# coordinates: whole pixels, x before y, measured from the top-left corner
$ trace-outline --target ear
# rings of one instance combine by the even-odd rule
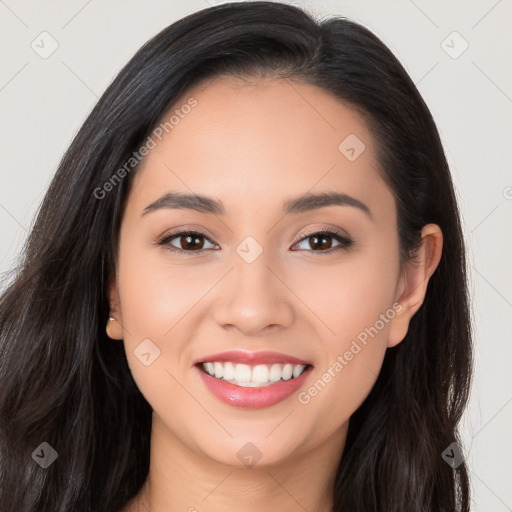
[[[395,299],[402,307],[390,322],[390,326],[387,344],[388,347],[393,347],[400,343],[406,336],[411,318],[420,308],[425,298],[429,280],[440,262],[443,244],[443,237],[441,229],[435,224],[428,224],[423,227],[421,234],[421,244],[411,260],[406,262],[399,281]]]
[[[116,281],[115,273],[111,273],[109,277],[107,293],[109,299],[110,307],[109,317],[113,318],[113,320],[108,319],[106,330],[107,334],[110,338],[119,340],[123,339],[122,319],[119,296]]]

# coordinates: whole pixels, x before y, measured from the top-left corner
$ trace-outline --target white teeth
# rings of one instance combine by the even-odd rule
[[[268,382],[269,375],[269,371],[267,366],[265,365],[258,365],[253,368],[252,373],[252,381],[256,383],[264,383]]]
[[[251,380],[251,368],[249,365],[241,364],[237,364],[235,368],[235,374],[234,379],[239,382],[249,383]]]
[[[215,376],[216,378],[220,378],[224,376],[223,375],[224,368],[222,364],[218,362],[215,362],[214,365]]]
[[[293,369],[293,377],[295,378],[299,376],[303,371],[305,367],[304,365],[296,365]]]
[[[211,362],[206,362],[208,363],[204,363],[203,366],[207,373],[211,374],[209,375],[214,375],[215,371],[214,368],[214,364]]]
[[[305,369],[305,365],[293,365],[290,363],[285,364],[259,365],[253,367],[245,364],[237,364],[230,362],[208,362],[203,364],[204,370],[210,375],[215,377],[243,387],[263,387],[272,384],[281,380],[288,380],[299,377]]]
[[[292,376],[293,370],[293,366],[290,364],[285,364],[281,372],[281,376],[283,380],[289,380]]]
[[[281,366],[278,364],[273,364],[270,368],[269,374],[269,378],[272,382],[276,382],[281,379]]]
[[[227,380],[231,380],[235,378],[235,369],[232,363],[230,362],[226,362],[225,364],[224,362],[224,367],[223,378]]]

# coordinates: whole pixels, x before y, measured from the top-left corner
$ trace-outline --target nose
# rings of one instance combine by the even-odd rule
[[[218,295],[214,307],[214,317],[217,324],[224,328],[237,329],[246,336],[259,336],[274,330],[286,328],[292,323],[294,318],[293,299],[294,295],[286,283],[286,279],[279,270],[279,265],[271,261],[264,251],[255,261],[248,263],[236,254],[233,258],[233,267],[217,291]]]

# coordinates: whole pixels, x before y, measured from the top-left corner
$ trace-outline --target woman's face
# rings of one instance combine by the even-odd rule
[[[261,79],[250,85],[225,77],[189,90],[163,120],[175,115],[172,122],[155,134],[145,161],[135,176],[122,219],[116,281],[110,288],[112,307],[134,379],[154,411],[154,429],[194,453],[225,464],[241,466],[251,460],[261,465],[278,463],[324,445],[342,447],[350,417],[368,395],[378,375],[387,347],[398,343],[406,333],[406,311],[398,302],[404,289],[400,267],[395,199],[378,172],[375,142],[360,115],[320,89],[310,85]],[[249,379],[255,387],[237,385],[204,373],[204,361],[213,362],[209,369],[239,382]],[[316,193],[337,195],[337,201],[304,201]],[[171,200],[172,194],[205,196],[208,201]],[[201,235],[174,235],[183,231],[196,231]],[[322,230],[335,230],[341,235],[322,234]]]

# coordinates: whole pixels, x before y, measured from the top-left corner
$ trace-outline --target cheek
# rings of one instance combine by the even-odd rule
[[[331,356],[334,350],[338,350],[367,329],[373,326],[393,305],[399,270],[398,259],[398,252],[375,244],[371,247],[352,252],[348,252],[338,257],[322,262],[323,256],[318,256],[318,264],[308,264],[309,268],[289,276],[288,282],[293,283],[293,289],[311,309],[326,329],[321,328],[329,345]],[[385,330],[379,321],[379,331]]]
[[[181,306],[181,295],[175,290],[180,288],[173,285],[174,291],[169,285],[169,281],[164,278],[163,270],[148,262],[148,255],[154,250],[142,248],[127,238],[120,244],[120,255],[118,267],[118,280],[125,348],[128,363],[138,387],[150,403],[162,388],[162,381],[167,381],[170,377],[164,370],[169,367],[168,362],[171,358],[166,340],[171,338],[173,324]]]
[[[119,266],[119,287],[122,305],[123,323],[127,331],[134,336],[154,337],[161,340],[170,337],[175,324],[181,320],[204,293],[210,280],[208,276],[208,271],[195,271],[190,269],[184,257],[183,264],[176,265],[170,265],[164,248],[144,247],[142,243],[128,241],[123,249],[124,259],[120,257]]]

